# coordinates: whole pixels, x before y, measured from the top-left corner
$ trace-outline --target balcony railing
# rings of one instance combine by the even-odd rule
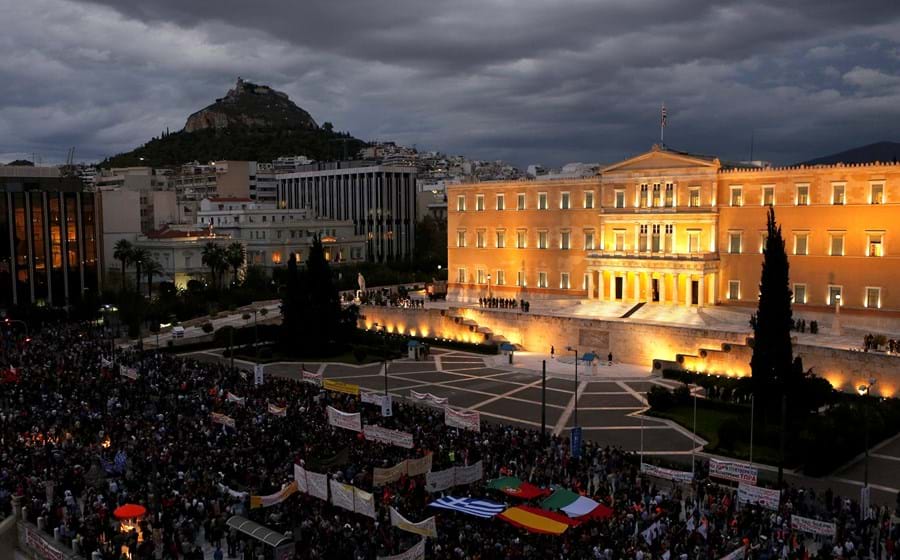
[[[616,250],[596,250],[588,252],[587,258],[598,259],[637,259],[646,260],[709,261],[719,260],[718,252],[669,253],[659,252],[640,252],[632,250],[614,251]]]

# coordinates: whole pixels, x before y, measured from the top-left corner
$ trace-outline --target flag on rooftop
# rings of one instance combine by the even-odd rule
[[[514,477],[502,477],[489,481],[488,487],[494,489],[499,490],[510,496],[528,500],[543,496],[549,495],[550,491],[538,487]]]
[[[483,518],[491,518],[502,512],[506,509],[506,505],[487,500],[471,498],[458,498],[450,496],[446,496],[428,504],[431,507],[453,510]]]
[[[510,508],[501,513],[498,517],[517,527],[535,533],[559,535],[578,522],[573,520],[562,514],[531,506],[523,505]]]

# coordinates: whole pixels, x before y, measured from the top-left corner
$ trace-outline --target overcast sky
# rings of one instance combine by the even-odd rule
[[[37,153],[46,161],[62,161],[69,146],[76,146],[76,160],[90,161],[133,148],[166,129],[180,130],[189,114],[223,95],[239,76],[284,91],[320,123],[328,121],[364,140],[385,140],[484,159],[503,159],[518,164],[558,165],[570,161],[611,162],[647,149],[658,140],[660,103],[666,103],[669,117],[665,143],[675,148],[739,159],[748,158],[751,134],[755,135],[755,158],[788,163],[876,141],[900,139],[900,11],[896,0],[738,0],[716,4],[691,0],[386,0],[94,0],[0,0],[4,23],[0,45],[0,162]]]

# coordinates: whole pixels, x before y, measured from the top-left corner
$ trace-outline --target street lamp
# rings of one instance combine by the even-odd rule
[[[842,336],[842,331],[840,323],[840,315],[841,301],[842,297],[840,293],[834,294],[835,311],[835,315],[833,323],[832,333],[837,336]]]
[[[864,437],[865,453],[864,476],[864,487],[868,489],[869,461],[869,437],[868,414],[868,408],[864,401],[860,403],[864,413]],[[861,397],[870,395],[870,391],[877,381],[874,377],[868,379],[868,384],[861,384],[857,389],[858,393]]]
[[[488,273],[486,277],[487,278],[488,290],[488,296],[489,300],[492,296],[491,291],[491,281],[492,277],[490,273]]]
[[[574,397],[574,424],[576,428],[578,425],[578,398],[577,394],[578,388],[578,351],[576,347],[567,346],[565,350],[574,352],[575,360]]]
[[[383,337],[383,358],[384,380],[384,393],[385,399],[387,399],[388,393],[388,372],[387,349],[387,329],[386,325],[380,325],[377,322],[372,325],[377,330],[381,330]]]

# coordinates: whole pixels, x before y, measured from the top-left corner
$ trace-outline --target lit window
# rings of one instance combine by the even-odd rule
[[[526,248],[526,230],[517,230],[516,235],[516,248],[522,249]]]
[[[625,191],[620,189],[614,192],[614,208],[625,208]]]
[[[670,182],[665,184],[665,198],[664,203],[666,207],[674,207],[674,184]]]
[[[570,289],[570,276],[568,272],[562,272],[560,275],[560,289]]]
[[[496,248],[505,248],[505,230],[496,230]]]
[[[830,236],[830,256],[844,256],[844,233],[831,233]]]
[[[648,206],[649,196],[649,184],[641,184],[640,186],[639,203],[639,207],[643,208]]]
[[[652,206],[655,207],[661,207],[661,186],[658,182],[653,185],[653,189],[652,193],[653,195]]]
[[[794,237],[794,255],[808,255],[808,243],[809,233],[796,233]]]
[[[730,200],[730,206],[739,207],[743,205],[742,190],[742,186],[731,186],[730,193],[731,193]]]
[[[560,195],[560,209],[566,210],[570,208],[570,192],[561,192]]]
[[[570,232],[566,231],[562,231],[560,235],[560,249],[566,250],[570,249]]]
[[[526,208],[526,197],[525,193],[518,193],[517,196],[517,210],[525,210]]]
[[[674,246],[674,224],[666,224],[665,227],[665,249],[664,249],[666,253],[672,253]]]
[[[806,206],[810,204],[809,195],[809,185],[803,184],[796,186],[796,204],[799,206]]]
[[[622,230],[614,230],[614,251],[625,251],[625,232]]]
[[[763,254],[767,241],[767,232],[760,232],[760,236],[759,253]]]
[[[460,195],[458,196],[457,197],[457,211],[462,212],[466,211],[466,198],[464,195]]]
[[[498,194],[496,197],[496,210],[501,211],[505,210],[505,195],[503,194]]]
[[[639,252],[644,252],[648,250],[648,224],[639,224],[638,249]]]
[[[484,284],[486,283],[486,279],[485,272],[483,269],[477,269],[476,274],[476,280],[477,284]]]
[[[881,307],[881,287],[866,287],[866,296],[865,307],[870,308],[877,309]]]
[[[505,285],[505,271],[503,270],[497,270],[496,273],[496,285]]]
[[[587,290],[591,281],[591,273],[585,273],[583,276],[582,288],[583,290]]]
[[[478,230],[476,233],[476,248],[485,248],[485,230]]]
[[[844,305],[842,294],[842,286],[830,285],[828,287],[828,294],[827,305],[835,305],[837,304]]]
[[[595,245],[594,244],[594,230],[585,231],[584,236],[584,250],[594,250]]]
[[[765,206],[774,205],[775,203],[775,190],[774,186],[769,185],[762,187],[762,191],[761,204]]]
[[[548,287],[547,278],[547,273],[545,272],[539,272],[538,275],[538,287],[541,288],[546,288]]]
[[[832,184],[832,205],[841,205],[845,204],[845,184]]]
[[[806,284],[801,284],[797,283],[799,284],[794,284],[793,291],[793,302],[799,304],[805,304],[807,300],[807,289]]]
[[[546,192],[542,193],[538,193],[538,210],[548,210],[548,197]]]
[[[870,204],[884,204],[884,184],[880,183],[870,184]]]
[[[457,233],[457,247],[460,248],[465,248],[466,246],[466,240],[465,231],[460,229]]]
[[[538,249],[548,249],[548,231],[538,231]]]
[[[661,249],[660,224],[653,224],[651,230],[651,252],[659,252]]]
[[[466,269],[464,268],[459,268],[458,271],[457,279],[458,283],[466,283]]]
[[[689,201],[688,207],[700,207],[700,190],[698,186],[689,190]]]
[[[583,196],[583,200],[584,202],[583,207],[586,209],[594,209],[594,191],[584,191]]]
[[[740,300],[740,280],[730,280],[728,284],[728,300]]]
[[[485,208],[484,203],[484,195],[482,194],[477,194],[476,197],[476,211],[484,211]]]
[[[523,271],[518,271],[517,274],[516,286],[522,287],[526,286],[525,276],[525,272]]]
[[[884,256],[883,245],[883,233],[868,233],[868,237],[867,256],[881,257]]]
[[[740,254],[742,249],[742,234],[739,232],[729,232],[729,253],[734,254]]]

